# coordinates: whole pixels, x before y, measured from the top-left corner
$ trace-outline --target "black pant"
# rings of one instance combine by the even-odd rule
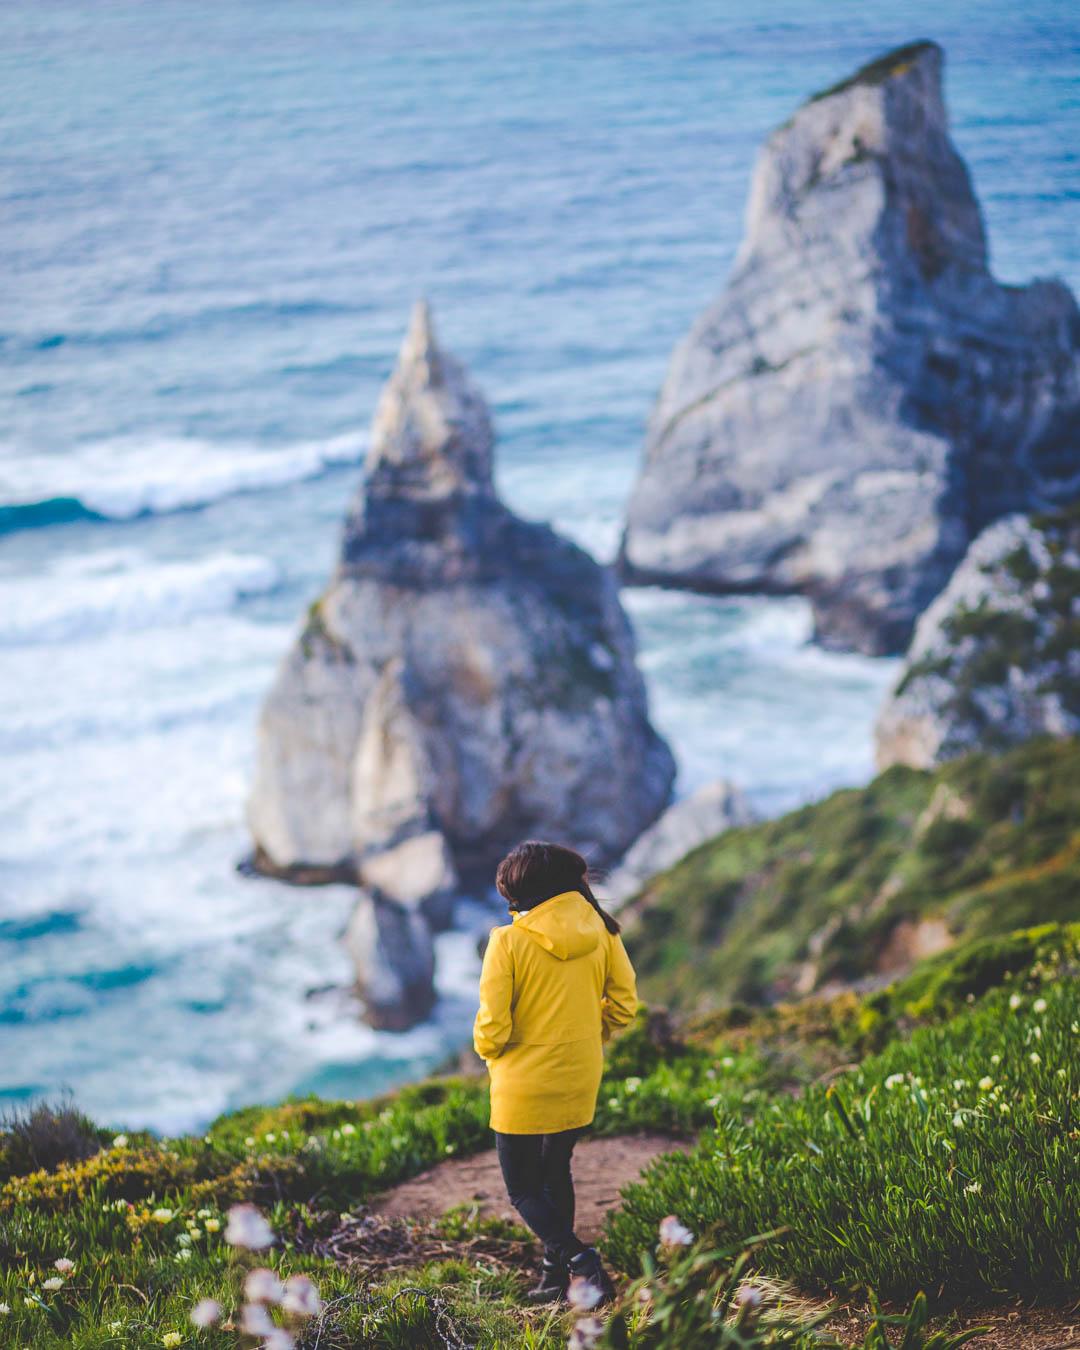
[[[585,1249],[573,1232],[575,1200],[571,1170],[571,1156],[577,1140],[584,1132],[583,1127],[556,1133],[540,1135],[517,1135],[496,1132],[496,1150],[510,1201],[527,1225],[543,1242],[545,1259],[554,1262],[565,1262]]]

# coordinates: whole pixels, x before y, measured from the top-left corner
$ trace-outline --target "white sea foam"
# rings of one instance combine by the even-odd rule
[[[0,645],[14,646],[51,644],[98,636],[103,633],[181,624],[198,615],[230,609],[241,598],[274,590],[281,582],[280,568],[270,560],[257,555],[223,552],[189,561],[157,561],[133,551],[108,550],[84,556],[66,556],[55,561],[44,575],[0,575]]]
[[[18,510],[58,501],[77,501],[86,512],[120,521],[150,514],[163,514],[200,506],[241,493],[273,488],[314,477],[335,466],[360,462],[366,446],[366,433],[351,432],[322,440],[303,442],[272,449],[178,437],[149,439],[126,437],[87,443],[60,454],[9,452],[0,456],[0,506]]]

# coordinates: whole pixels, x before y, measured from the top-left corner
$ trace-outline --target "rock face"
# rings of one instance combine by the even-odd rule
[[[667,804],[674,773],[672,755],[648,722],[644,685],[636,668],[632,633],[610,572],[547,526],[520,520],[499,501],[493,484],[493,431],[484,400],[456,361],[436,344],[427,307],[420,304],[376,414],[364,481],[347,519],[339,566],[282,667],[262,712],[256,778],[248,809],[258,866],[285,876],[351,875],[380,895],[444,923],[454,894],[463,887],[490,886],[498,857],[525,836],[541,834],[572,843],[598,863],[615,860]]]
[[[1080,313],[1068,289],[1056,280],[1038,280],[1023,288],[999,285],[988,272],[985,231],[967,171],[949,137],[941,84],[942,52],[926,41],[894,52],[802,106],[766,143],[754,173],[743,240],[725,294],[699,318],[675,352],[650,424],[644,463],[630,504],[620,563],[627,578],[716,591],[801,592],[813,599],[820,642],[873,654],[903,650],[916,618],[947,581],[973,536],[1004,513],[1044,509],[1080,495]]]
[[[406,1030],[429,1014],[435,1001],[434,984],[435,962],[430,929],[422,914],[377,893],[361,892],[346,934],[346,945],[355,967],[358,985],[365,1000],[366,1020],[378,1030]]]
[[[637,893],[650,879],[673,865],[693,849],[730,828],[754,823],[757,817],[739,788],[724,779],[706,785],[687,798],[672,805],[638,838],[619,864],[605,880],[602,889],[613,910],[617,910]]]
[[[880,769],[898,763],[925,769],[977,748],[1002,748],[1038,735],[1071,736],[1080,734],[1080,510],[1037,520],[1011,516],[988,528],[971,547],[946,588],[920,619],[900,680],[881,713],[876,729],[876,754]]]

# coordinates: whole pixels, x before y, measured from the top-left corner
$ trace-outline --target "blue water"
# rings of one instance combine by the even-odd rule
[[[944,43],[955,136],[984,205],[997,274],[1010,282],[1053,273],[1080,288],[1080,14],[1069,4],[909,4],[902,19],[866,3],[746,5],[592,0],[590,5],[161,0],[8,0],[0,9],[0,786],[0,1095],[16,1100],[66,1085],[103,1120],[179,1130],[233,1104],[305,1089],[363,1094],[422,1070],[458,1040],[469,1018],[475,957],[468,937],[449,934],[439,955],[444,997],[435,1021],[403,1038],[367,1032],[341,995],[309,991],[349,978],[337,937],[350,909],[347,890],[302,892],[235,877],[257,706],[302,611],[328,573],[372,410],[416,295],[430,297],[442,336],[470,365],[495,408],[502,491],[522,513],[551,519],[603,557],[611,556],[650,406],[672,345],[722,282],[738,242],[749,175],[759,141],[803,96],[888,46],[925,35]],[[808,616],[800,601],[721,601],[647,591],[628,595],[656,716],[679,755],[681,791],[723,774],[742,782],[762,810],[774,810],[870,775],[870,727],[891,666],[807,648]]]

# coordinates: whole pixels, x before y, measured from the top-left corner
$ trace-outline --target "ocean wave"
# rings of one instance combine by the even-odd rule
[[[168,437],[149,441],[130,437],[87,443],[64,455],[15,452],[0,456],[0,533],[93,518],[123,520],[196,508],[234,495],[276,488],[315,477],[337,466],[359,463],[368,440],[365,433],[350,432],[321,440],[302,442],[272,450],[248,445],[217,443],[192,438]]]
[[[186,623],[193,616],[231,609],[240,599],[274,590],[281,583],[281,571],[271,560],[254,554],[220,553],[191,561],[157,561],[136,552],[109,550],[83,557],[58,559],[45,575],[0,577],[0,645],[13,646],[41,645],[99,636],[110,631],[127,631]]]

